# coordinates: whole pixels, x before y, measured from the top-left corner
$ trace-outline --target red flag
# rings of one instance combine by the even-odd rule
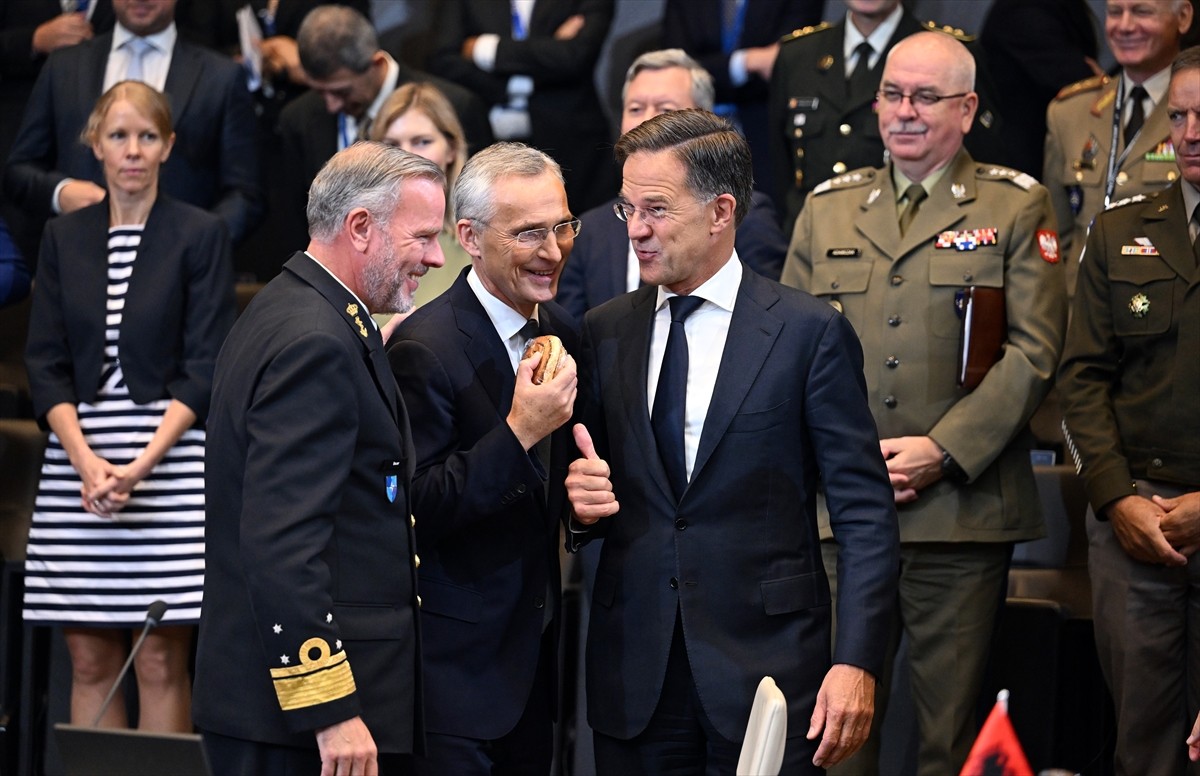
[[[996,704],[984,723],[959,776],[1034,776],[1018,740],[1007,713],[1008,690],[1002,690],[998,695]]]

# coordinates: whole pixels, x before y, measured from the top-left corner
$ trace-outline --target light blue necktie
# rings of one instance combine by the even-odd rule
[[[125,44],[130,54],[130,59],[125,78],[127,80],[145,81],[144,70],[144,60],[147,53],[154,48],[150,42],[141,37],[133,37]]]

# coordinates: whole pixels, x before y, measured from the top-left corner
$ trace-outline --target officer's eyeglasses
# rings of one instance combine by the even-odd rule
[[[880,101],[893,105],[898,105],[902,103],[903,99],[908,98],[910,102],[915,108],[932,107],[945,100],[965,97],[970,92],[945,95],[940,95],[934,92],[926,90],[919,90],[913,93],[906,93],[896,89],[888,89],[879,90],[876,95]]]

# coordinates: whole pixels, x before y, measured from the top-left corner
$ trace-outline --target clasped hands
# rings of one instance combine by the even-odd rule
[[[1188,558],[1200,548],[1200,492],[1191,492],[1175,498],[1165,498],[1155,495],[1150,498],[1136,495],[1126,496],[1110,504],[1105,511],[1116,537],[1125,551],[1133,558],[1146,563],[1168,566],[1185,566],[1188,562]]]

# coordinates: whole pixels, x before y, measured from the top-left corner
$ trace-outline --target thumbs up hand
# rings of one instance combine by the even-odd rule
[[[619,506],[612,489],[611,472],[607,463],[597,455],[590,433],[583,424],[576,424],[572,429],[576,444],[583,456],[570,464],[566,481],[567,494],[577,522],[586,525],[591,525],[600,519],[617,513]]]

